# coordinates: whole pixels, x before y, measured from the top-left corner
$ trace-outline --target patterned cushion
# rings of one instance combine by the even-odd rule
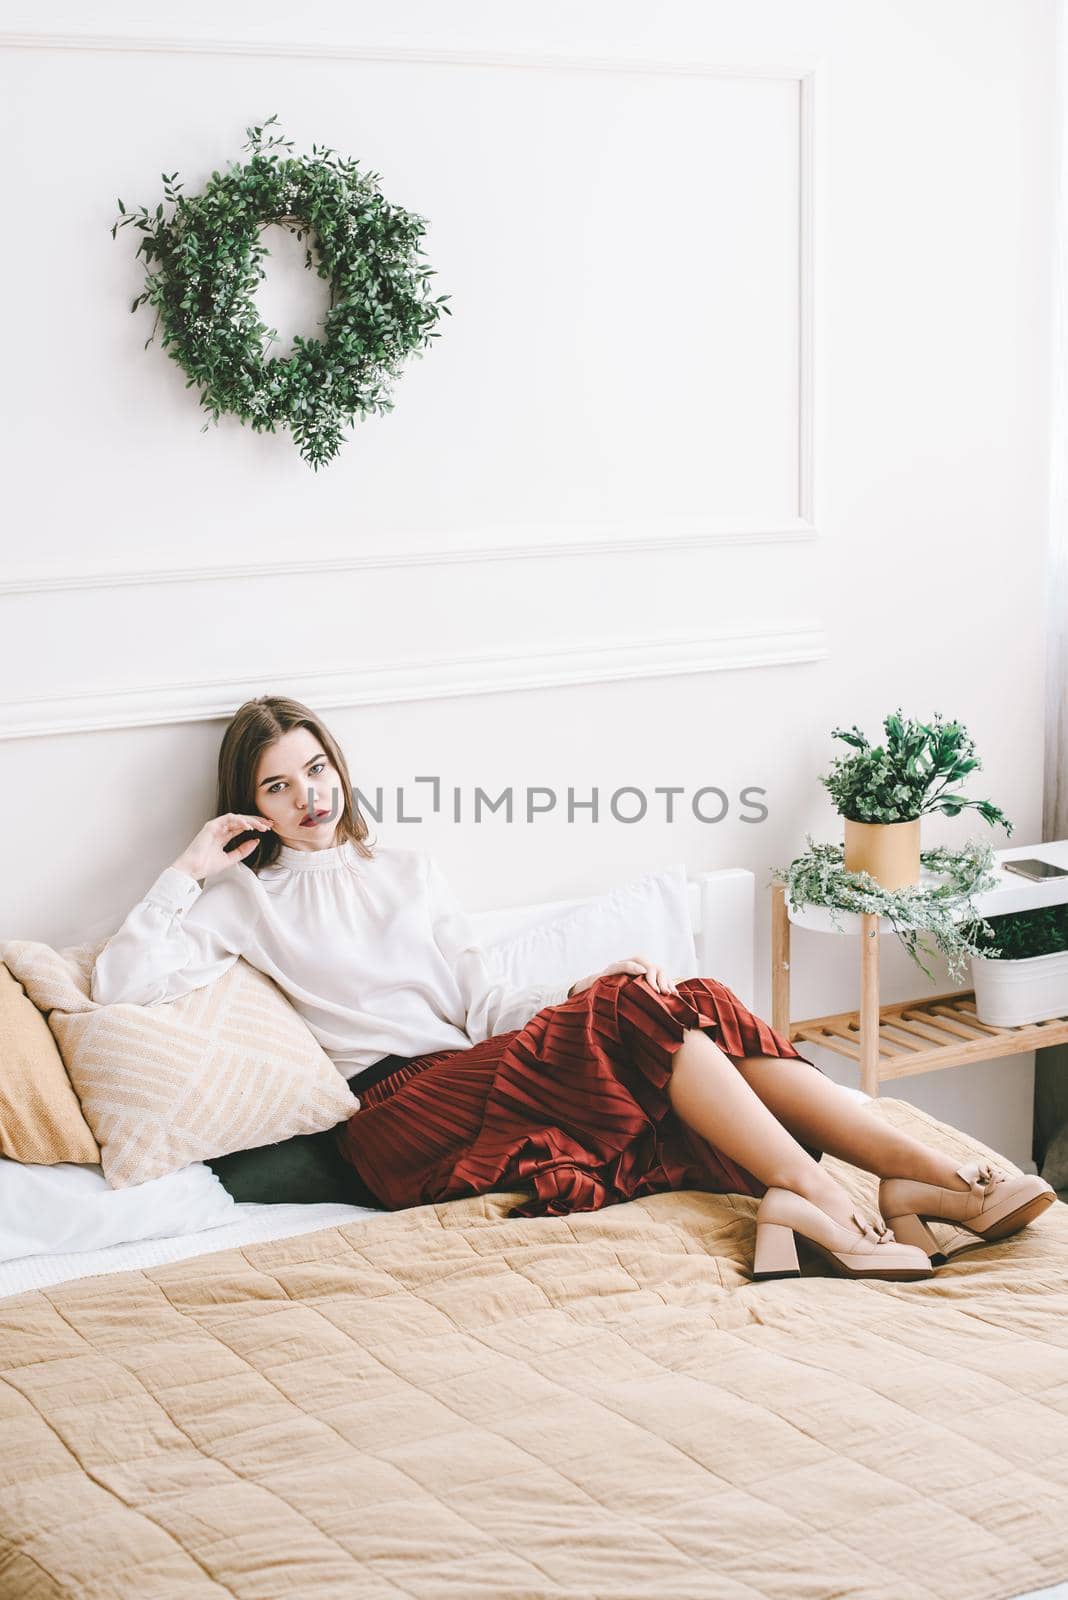
[[[74,1092],[56,1042],[43,1016],[5,964],[0,963],[0,1155],[16,1162],[39,1165],[100,1163],[100,1152]]]
[[[122,1188],[176,1171],[191,1163],[331,1128],[359,1109],[360,1102],[293,1006],[273,981],[240,958],[220,979],[177,1000],[151,1006],[128,1004],[100,1005],[90,999],[90,972],[105,941],[58,951],[35,941],[9,941],[0,948],[0,956],[47,1019],[88,1123],[100,1147],[100,1161],[110,1187]]]

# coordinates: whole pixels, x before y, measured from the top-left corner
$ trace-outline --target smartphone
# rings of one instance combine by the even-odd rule
[[[1032,881],[1042,881],[1047,879],[1068,876],[1068,869],[1036,858],[1021,858],[1021,859],[1005,861],[1002,865],[1006,871],[1014,872]]]

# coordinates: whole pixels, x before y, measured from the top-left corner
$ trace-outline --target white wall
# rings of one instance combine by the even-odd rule
[[[403,789],[410,825],[389,804],[376,836],[434,851],[472,907],[593,890],[654,862],[751,866],[759,876],[759,999],[767,1013],[768,870],[841,828],[817,779],[835,752],[829,729],[856,720],[874,734],[888,709],[963,718],[985,761],[969,792],[992,798],[1016,821],[1015,844],[1041,837],[1044,623],[1030,597],[1043,589],[1047,556],[1055,113],[1055,0],[806,0],[805,4],[485,3],[292,6],[188,3],[170,14],[103,0],[92,11],[49,0],[3,9],[0,57],[5,159],[5,558],[0,591],[0,817],[5,847],[0,933],[65,943],[108,932],[211,813],[216,750],[227,717],[245,697],[274,690],[308,701],[339,734],[360,788]],[[326,143],[380,174],[386,196],[429,219],[426,253],[454,315],[397,384],[393,413],[358,424],[340,459],[315,476],[287,440],[226,423],[204,434],[193,392],[128,306],[141,285],[131,229],[110,238],[116,199],[156,204],[160,172],[179,170],[189,193],[240,151],[245,127],[276,111],[300,150]],[[1031,1059],[1018,1058],[892,1086],[1025,1162],[1030,1154]],[[794,1015],[817,1014],[856,1003],[856,943],[795,933]],[[553,787],[558,811],[534,821],[467,820],[476,785],[493,793]],[[265,308],[307,330],[314,310],[283,264],[265,292]],[[925,824],[925,845],[1004,836],[966,814]],[[893,947],[884,964],[885,999],[924,993],[924,977]],[[607,800],[623,784],[648,796],[643,822],[614,821]],[[729,795],[725,819],[703,824],[688,808],[706,784]],[[565,819],[567,788],[601,795],[602,818]],[[446,793],[435,816],[416,777],[434,775]],[[765,790],[765,821],[738,800],[747,784]],[[673,824],[655,788],[684,788]]]

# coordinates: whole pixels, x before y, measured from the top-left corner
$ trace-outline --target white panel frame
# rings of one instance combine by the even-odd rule
[[[449,550],[433,548],[432,534],[414,535],[411,546],[312,561],[272,560],[188,564],[115,561],[21,567],[0,582],[0,623],[11,636],[38,637],[35,611],[52,593],[140,587],[150,607],[155,585],[271,578],[283,583],[297,573],[329,578],[342,573],[506,561],[749,545],[768,548],[818,538],[826,408],[817,352],[823,348],[817,287],[825,247],[820,175],[826,171],[824,117],[826,62],[823,57],[740,63],[514,52],[362,46],[277,40],[7,31],[0,33],[0,49],[255,56],[429,64],[449,68],[477,66],[504,70],[575,71],[786,81],[798,85],[799,216],[798,220],[799,354],[797,515],[769,520],[752,516],[671,518],[658,525],[597,522],[449,532]],[[0,702],[0,740],[226,717],[247,691],[299,692],[324,708],[798,662],[822,659],[829,653],[821,621],[791,616],[776,623],[688,639],[577,643],[566,651],[536,650],[524,657],[456,656],[362,663],[348,671],[302,670],[189,683],[187,678],[134,688],[116,684],[72,687],[68,693]]]
[[[448,552],[426,547],[303,563],[273,560],[192,565],[99,563],[64,569],[28,566],[0,584],[0,595],[136,584],[288,576],[295,572],[334,573],[372,567],[449,564],[457,561],[519,559],[715,546],[724,543],[770,543],[818,537],[825,406],[816,355],[823,345],[817,289],[825,245],[820,176],[826,171],[824,124],[826,61],[823,57],[738,64],[562,54],[359,46],[242,39],[14,32],[0,32],[0,49],[262,56],[301,59],[338,59],[460,67],[640,74],[794,82],[799,92],[799,180],[798,263],[799,285],[798,505],[796,516],[769,520],[749,516],[673,519],[665,531],[637,530],[621,522],[540,525],[526,529],[472,530],[467,536],[451,533]]]

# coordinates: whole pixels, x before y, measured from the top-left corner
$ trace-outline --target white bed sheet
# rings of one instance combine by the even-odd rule
[[[337,1225],[361,1217],[383,1215],[378,1209],[338,1203],[306,1204],[269,1204],[237,1203],[231,1221],[209,1229],[174,1237],[137,1241],[84,1252],[30,1256],[0,1264],[0,1298],[78,1278],[158,1265],[254,1242],[282,1238]]]

